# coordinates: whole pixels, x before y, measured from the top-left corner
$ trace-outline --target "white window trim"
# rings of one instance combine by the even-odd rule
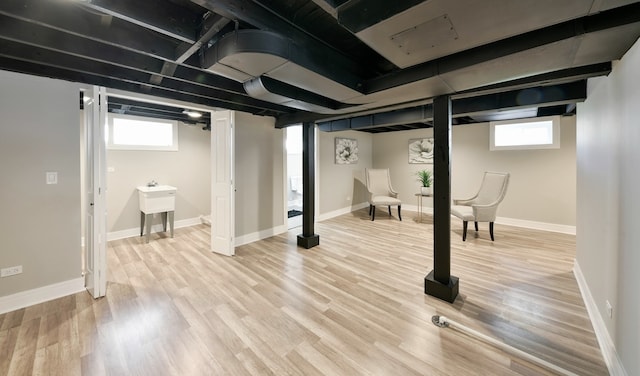
[[[107,150],[126,150],[149,151],[179,151],[178,138],[178,122],[176,121],[163,119],[149,118],[112,113],[108,114],[107,135]],[[171,124],[172,128],[172,134],[173,138],[172,145],[161,146],[147,145],[131,145],[113,144],[113,120],[115,118],[136,120],[139,121],[147,121],[157,123]]]
[[[560,116],[549,116],[545,117],[541,117],[522,119],[495,121],[490,121],[490,151],[511,150],[523,150],[546,149],[556,149],[560,148]],[[518,124],[538,122],[542,122],[543,121],[552,121],[553,142],[550,144],[534,144],[520,145],[498,146],[495,145],[495,127],[501,125]]]

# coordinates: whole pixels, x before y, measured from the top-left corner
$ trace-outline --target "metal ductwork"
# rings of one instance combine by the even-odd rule
[[[203,68],[243,83],[246,92],[253,98],[315,113],[338,115],[397,105],[409,107],[419,101],[441,95],[472,91],[485,86],[498,85],[514,77],[528,77],[597,64],[622,55],[633,43],[640,27],[639,4],[633,4],[593,14],[584,1],[573,1],[550,19],[532,18],[523,23],[505,15],[494,27],[482,28],[481,19],[470,16],[466,10],[444,0],[405,3],[392,9],[384,6],[368,7],[369,1],[348,2],[336,9],[338,21],[379,53],[402,69],[368,79],[358,76],[358,70],[338,56],[327,57],[305,46],[298,46],[290,39],[274,32],[258,30],[237,30],[222,37],[205,52]],[[532,12],[536,5],[532,2],[526,7],[516,7],[512,12]],[[510,37],[495,41],[507,30]],[[599,43],[615,37],[617,43]],[[570,19],[574,14],[584,14],[580,19]],[[540,56],[555,56],[557,59],[541,59]],[[478,6],[478,12],[488,12],[485,8]],[[484,30],[480,34],[471,30]],[[372,16],[362,17],[367,12]]]
[[[259,30],[239,30],[228,34],[219,40],[205,53],[204,66],[209,71],[243,83],[248,94],[255,98],[299,109],[321,113],[333,113],[337,110],[349,106],[341,102],[346,99],[362,96],[361,92],[354,90],[359,84],[358,77],[344,72],[328,71],[326,67],[316,63],[290,40],[276,33]]]

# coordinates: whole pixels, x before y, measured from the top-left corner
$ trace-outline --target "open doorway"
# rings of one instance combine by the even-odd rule
[[[299,227],[302,225],[302,196],[303,192],[302,173],[302,125],[297,125],[286,128],[286,149],[287,157],[286,161],[287,171],[287,215],[288,219],[287,223],[288,229]]]
[[[144,231],[145,237],[150,233],[150,240],[171,237],[171,232],[166,230],[172,226],[166,221],[167,215],[153,211],[142,223],[138,188],[158,187],[172,188],[174,192],[174,227],[178,229],[202,223],[202,218],[210,214],[211,202],[211,181],[209,172],[211,143],[209,129],[210,120],[209,111],[199,110],[199,118],[189,118],[182,113],[194,109],[160,101],[150,102],[145,98],[119,95],[109,92],[108,98],[106,170],[107,176],[107,234],[109,240],[140,236]],[[149,231],[141,226],[151,224]]]
[[[164,123],[172,119],[172,136],[176,135],[174,148],[165,150],[158,148],[111,147],[105,150],[105,157],[98,168],[105,176],[106,186],[105,205],[109,214],[105,221],[106,236],[100,237],[108,241],[139,236],[142,232],[137,187],[147,185],[151,182],[177,187],[175,218],[175,228],[187,227],[207,222],[211,215],[212,188],[211,167],[213,159],[211,151],[214,147],[209,119],[217,112],[209,108],[193,107],[189,104],[114,91],[110,91],[103,95],[109,101],[103,107],[109,109],[109,114],[104,116],[106,125],[111,124],[110,132],[98,132],[102,143],[106,144],[115,140],[113,124],[115,118],[129,118],[139,122]],[[152,226],[151,240],[172,236],[164,230],[161,215],[153,217],[156,223]],[[233,232],[233,205],[228,205],[223,223],[230,223],[226,227],[228,234]],[[177,116],[196,111],[201,113],[201,117],[191,122]],[[232,139],[215,143],[229,145],[225,150],[226,160],[231,161],[231,151]],[[82,186],[83,209],[88,208],[87,183]],[[80,140],[82,154],[87,155],[87,142],[84,137]],[[81,131],[84,136],[87,124],[86,115],[81,119]],[[82,264],[85,269],[91,258],[83,253]],[[82,216],[83,235],[87,227],[87,216]],[[87,163],[83,161],[81,174],[85,177]],[[222,252],[212,247],[213,252],[228,254],[233,251]],[[124,112],[137,110],[135,114]],[[101,275],[107,275],[105,267]],[[223,212],[218,210],[218,219]],[[86,248],[87,240],[83,239]]]

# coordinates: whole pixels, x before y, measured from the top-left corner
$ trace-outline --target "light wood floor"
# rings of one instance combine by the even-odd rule
[[[423,278],[432,268],[432,226],[429,218],[418,224],[408,211],[402,223],[380,210],[374,223],[368,220],[366,209],[317,224],[316,231],[320,235],[321,245],[309,250],[295,247],[297,230],[237,248],[233,259],[209,253],[209,228],[203,225],[176,230],[174,239],[155,234],[147,245],[139,237],[110,242],[108,251],[109,277],[107,297],[96,301],[83,293],[0,315],[0,375],[54,374],[59,375],[487,375],[535,375],[551,374],[451,329],[440,329],[431,323],[432,315],[440,314],[581,375],[607,375],[606,369],[572,271],[575,249],[575,236],[496,225],[496,242],[491,242],[485,225],[476,236],[472,231],[464,244],[461,240],[461,225],[453,219],[452,248],[452,273],[460,278],[460,295],[453,306],[423,294]]]

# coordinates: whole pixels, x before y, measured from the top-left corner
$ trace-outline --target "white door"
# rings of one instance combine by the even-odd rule
[[[94,86],[91,92],[84,92],[92,99],[85,104],[85,124],[86,168],[85,175],[87,191],[85,248],[85,287],[95,299],[106,295],[106,184],[105,161],[106,157],[105,130],[107,107],[106,93],[103,87]]]
[[[233,111],[217,111],[212,113],[211,128],[211,160],[212,172],[211,177],[212,181],[211,190],[212,194],[211,207],[211,251],[230,256],[234,255],[234,198],[233,165],[234,115]]]

